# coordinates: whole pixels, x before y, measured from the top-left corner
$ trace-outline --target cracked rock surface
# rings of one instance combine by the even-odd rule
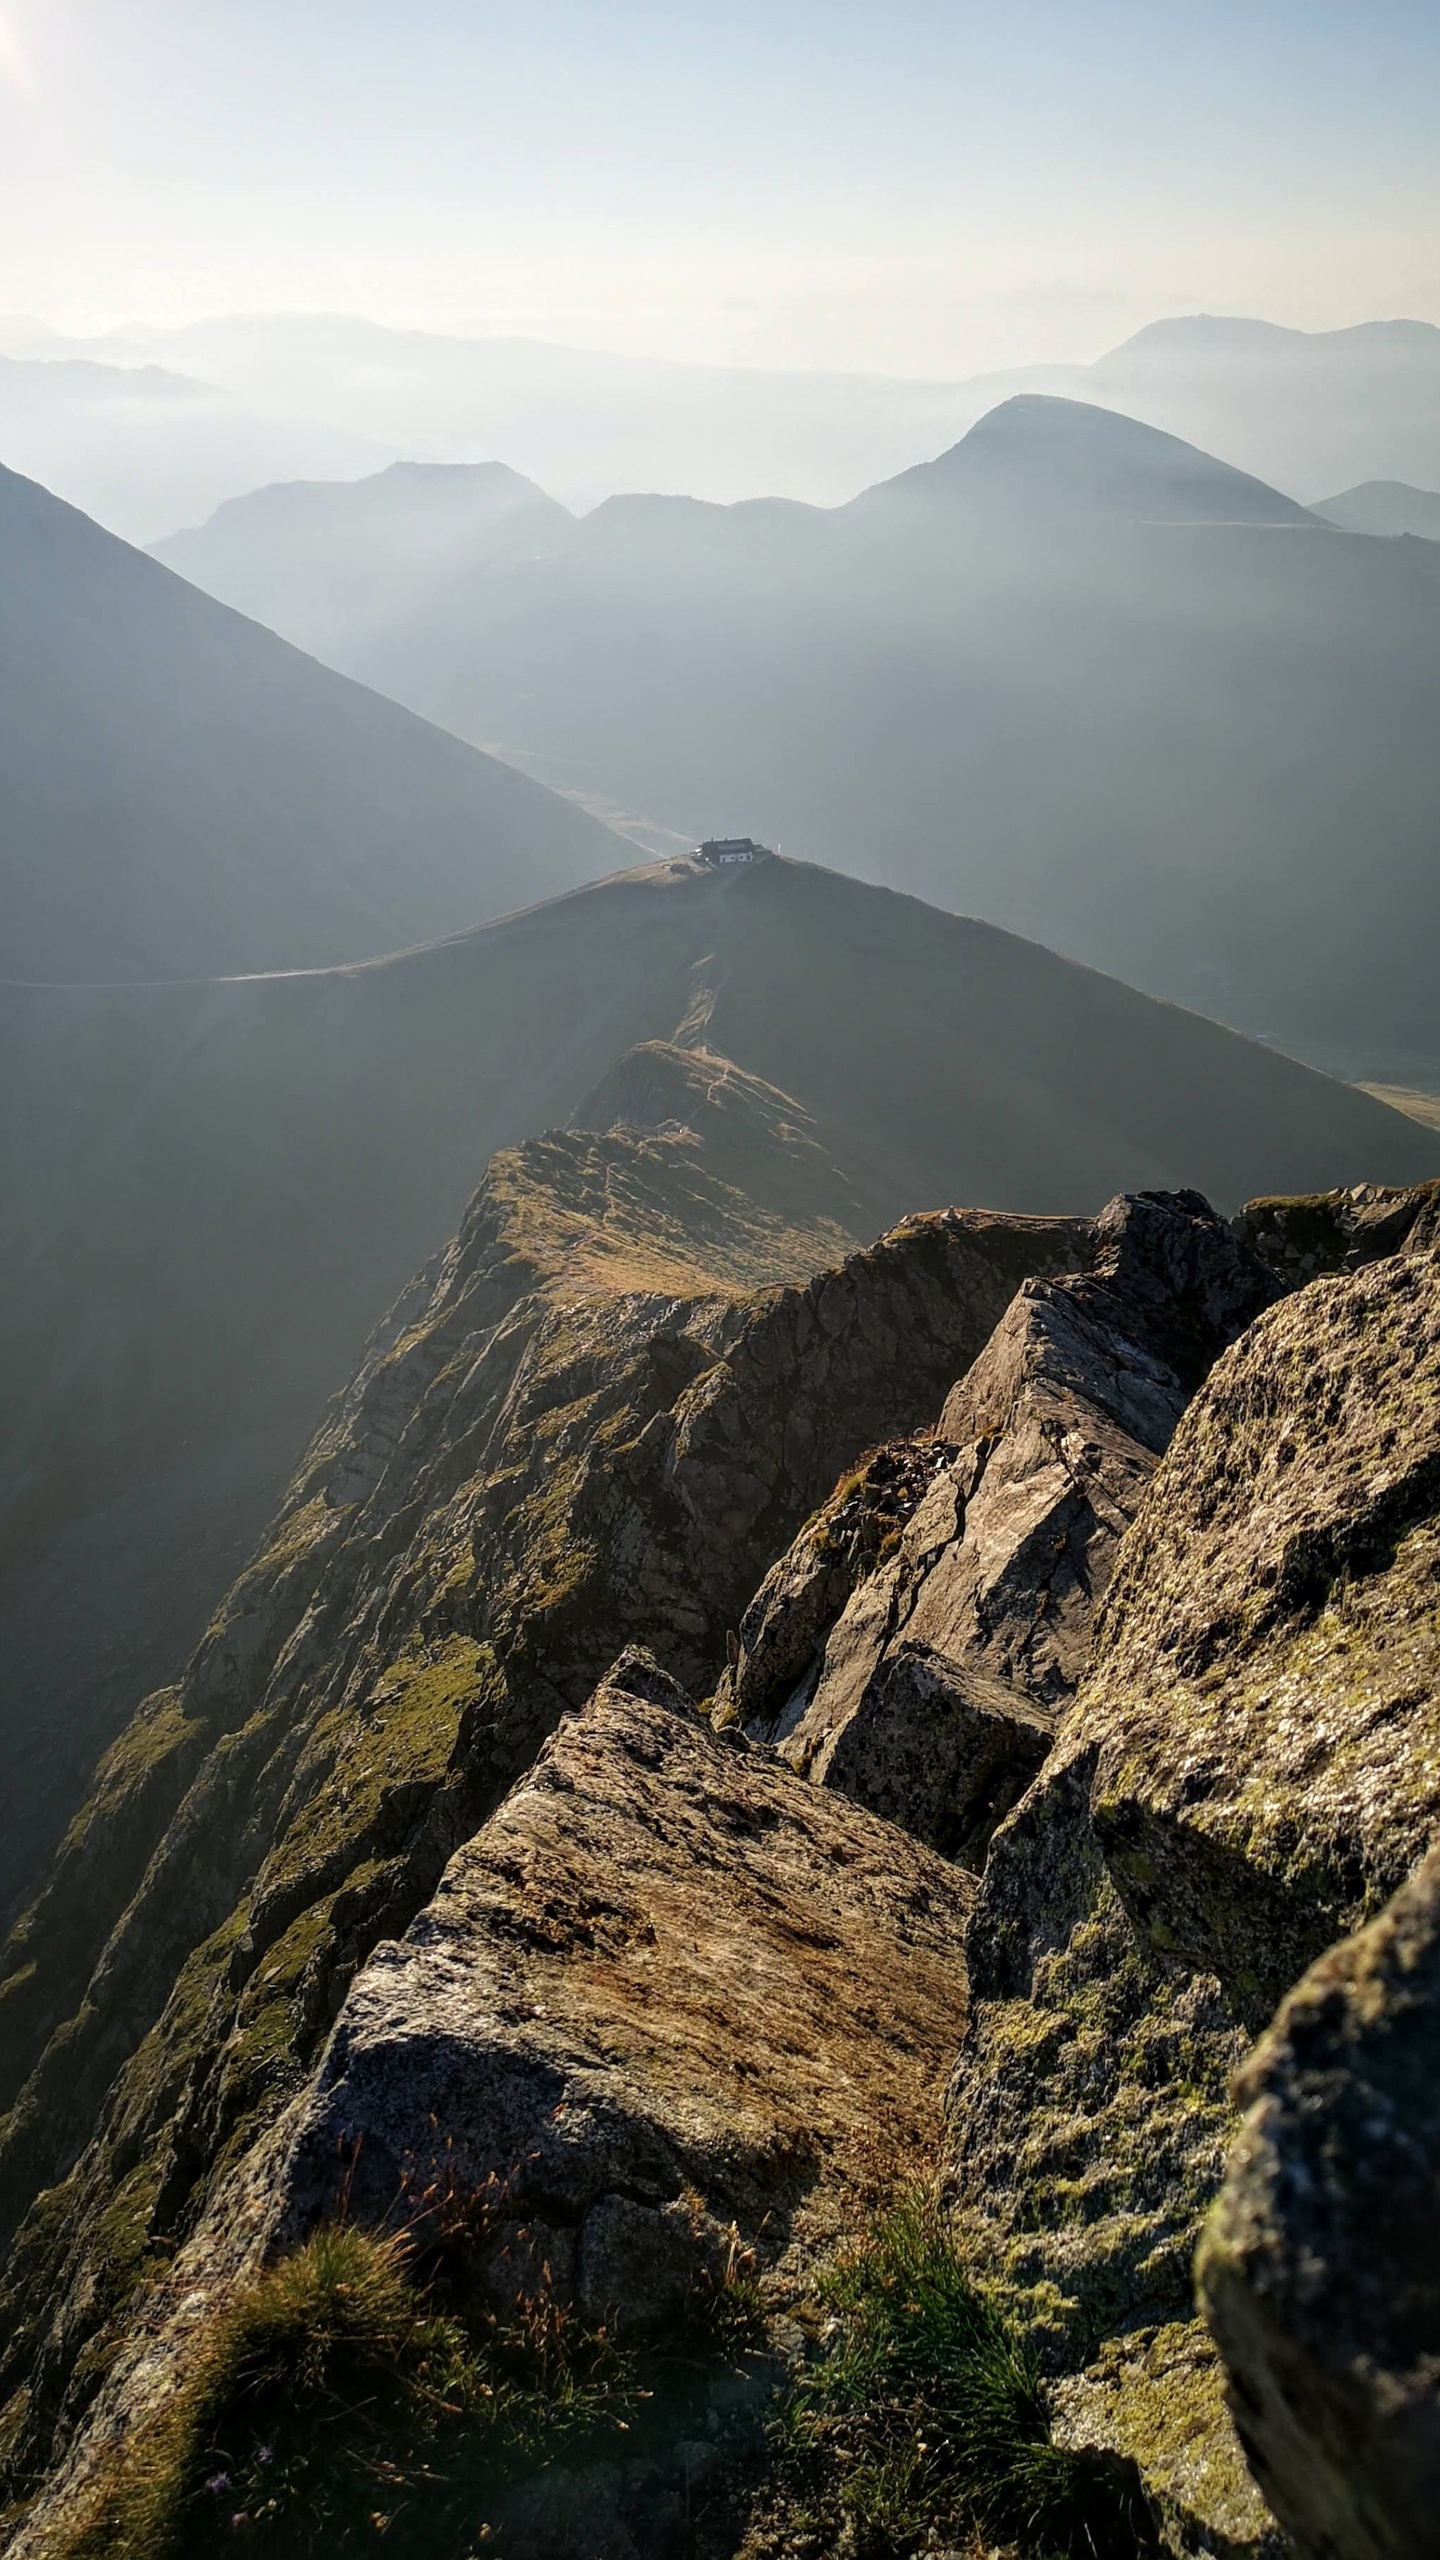
[[[1228,2080],[1286,1987],[1325,1947],[1379,1909],[1426,1851],[1440,1805],[1440,1256],[1416,1250],[1311,1285],[1260,1316],[1217,1363],[1177,1429],[1125,1545],[1102,1612],[1096,1656],[1043,1773],[993,1842],[969,1939],[973,2009],[951,2099],[950,2184],[1061,2374],[1084,2379],[1092,2419],[1186,2515],[1202,2549],[1265,2548],[1271,2533],[1223,2416],[1217,2364],[1193,2318],[1192,2255],[1236,2128]],[[1140,2380],[1116,2389],[1117,2357]]]
[[[941,2091],[965,2015],[962,1939],[975,1889],[964,1873],[850,1803],[812,1788],[743,1737],[712,1733],[648,1657],[627,1653],[581,1711],[565,1719],[530,1771],[451,1864],[403,1940],[378,1947],[348,1993],[283,2176],[286,2228],[296,2232],[333,2208],[340,2182],[363,2217],[388,2222],[444,2174],[468,2192],[500,2179],[506,2215],[572,2233],[577,2294],[628,2302],[632,2318],[672,2287],[686,2211],[709,2230],[734,2223],[767,2259],[782,2255],[797,2223],[832,2229],[838,2201],[864,2188],[884,2147],[900,2171],[917,2166],[938,2135]]]
[[[1191,1394],[1215,1357],[1280,1288],[1197,1194],[1120,1198],[1096,1221],[1087,1270],[1025,1283],[945,1405],[934,1440],[881,1452],[810,1524],[768,1577],[741,1623],[738,1659],[722,1685],[721,1711],[773,1740],[792,1766],[905,1824],[934,1845],[978,1869],[992,1833],[1039,1770],[1089,1654],[1095,1616],[1123,1537]]]

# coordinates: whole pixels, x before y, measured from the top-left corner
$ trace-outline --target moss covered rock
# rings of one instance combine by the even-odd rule
[[[1056,2373],[1078,2374],[1134,2330],[1192,2338],[1192,2251],[1236,2128],[1229,2078],[1285,1986],[1333,1939],[1379,1909],[1424,1852],[1440,1807],[1440,1263],[1423,1250],[1315,1283],[1262,1316],[1216,1366],[1177,1430],[1124,1547],[1102,1614],[1096,1659],[1041,1779],[996,1837],[969,1942],[975,2009],[951,2096],[950,2184],[1006,2285],[1048,2334]],[[1224,2550],[1226,2500],[1198,2492],[1194,2531]],[[1164,2402],[1164,2347],[1145,2384],[1151,2410]],[[1174,2467],[1161,2433],[1153,2454],[1158,2474]]]
[[[1440,1905],[1440,1852],[1432,1852],[1377,1920],[1323,1957],[1289,1996],[1237,2080],[1243,2124],[1199,2257],[1200,2295],[1228,2367],[1231,2405],[1255,2471],[1301,2560],[1406,2560],[1431,2546],[1440,2509]]]

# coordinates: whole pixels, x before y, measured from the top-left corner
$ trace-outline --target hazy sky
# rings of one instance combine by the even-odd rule
[[[241,309],[339,309],[417,325],[557,337],[587,345],[728,361],[944,374],[1098,352],[1150,317],[1193,308],[1249,312],[1312,328],[1401,313],[1440,321],[1440,5],[1431,0],[972,0],[322,0],[0,0],[0,312],[33,314],[72,330]]]

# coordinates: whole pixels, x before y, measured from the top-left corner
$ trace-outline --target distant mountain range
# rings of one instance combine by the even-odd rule
[[[279,478],[299,475],[358,476],[389,460],[395,448],[340,424],[328,424],[153,362],[106,363],[87,356],[24,357],[0,354],[0,464],[36,479],[129,540],[146,541],[209,512],[227,496]]]
[[[1393,538],[1408,535],[1430,540],[1440,540],[1440,493],[1395,481],[1369,481],[1314,505],[1313,512],[1344,530],[1380,537]]]
[[[1008,395],[1035,390],[1118,409],[1199,445],[1301,500],[1375,477],[1440,486],[1440,328],[1405,319],[1311,334],[1256,321],[1199,315],[1157,322],[1089,365],[1042,366],[961,381],[734,370],[622,357],[519,339],[471,339],[395,329],[339,315],[254,314],[82,339],[0,323],[0,343],[35,376],[69,359],[109,368],[158,367],[206,388],[185,417],[157,412],[150,424],[109,404],[93,416],[52,378],[26,396],[52,402],[53,425],[20,428],[0,386],[0,459],[29,471],[125,533],[147,539],[197,520],[221,500],[268,480],[359,475],[397,457],[469,462],[501,455],[568,505],[586,509],[622,489],[686,490],[723,503],[769,492],[831,506],[951,443]]]
[[[33,483],[0,470],[0,970],[13,979],[175,979],[338,962],[427,941],[614,867],[614,838],[573,806],[313,661],[127,546]]]
[[[1005,403],[945,454],[830,511],[772,499],[727,508],[654,495],[615,498],[578,521],[537,524],[525,558],[493,559],[444,585],[378,636],[370,627],[333,653],[352,674],[596,807],[635,812],[684,841],[742,824],[769,840],[992,920],[1357,1079],[1440,1086],[1440,1024],[1432,962],[1440,926],[1433,811],[1440,802],[1440,551],[1348,537],[1273,488],[1156,430],[1089,405],[1026,394]]]
[[[6,1857],[40,1854],[91,1754],[143,1690],[174,1671],[280,1494],[289,1466],[386,1305],[451,1232],[492,1151],[568,1118],[673,1133],[703,1119],[718,1180],[746,1185],[770,1210],[751,1281],[814,1261],[817,1221],[841,1250],[915,1208],[952,1204],[1090,1211],[1118,1188],[1195,1183],[1229,1206],[1255,1190],[1416,1179],[1440,1170],[1436,1133],[1267,1050],[996,930],[804,864],[766,859],[717,874],[685,861],[627,873],[430,949],[359,967],[178,986],[0,988],[0,1139],[8,1172],[0,1219],[0,1408],[6,1416],[0,1617]],[[762,1081],[766,1144],[755,1157],[746,1113],[723,1108],[731,1074]],[[42,1768],[29,1737],[54,1721],[64,1740]]]
[[[1398,318],[1327,332],[1303,332],[1252,319],[1198,315],[1156,322],[1087,367],[1033,369],[971,388],[987,406],[1004,392],[1028,389],[1066,394],[1123,411],[1205,448],[1300,498],[1372,477],[1393,477],[1430,485],[1440,481],[1440,327]]]

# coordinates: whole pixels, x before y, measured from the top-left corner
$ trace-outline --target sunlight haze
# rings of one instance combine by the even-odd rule
[[[0,31],[0,311],[75,333],[257,310],[338,310],[392,323],[714,363],[953,376],[1035,361],[1087,361],[1158,315],[1200,309],[1245,312],[1313,330],[1398,312],[1440,320],[1440,239],[1426,106],[1440,68],[1440,20],[1424,5],[1145,7],[1123,0],[1088,9],[1035,0],[1004,10],[912,0],[686,6],[541,0],[529,7],[386,0],[2,0]]]

